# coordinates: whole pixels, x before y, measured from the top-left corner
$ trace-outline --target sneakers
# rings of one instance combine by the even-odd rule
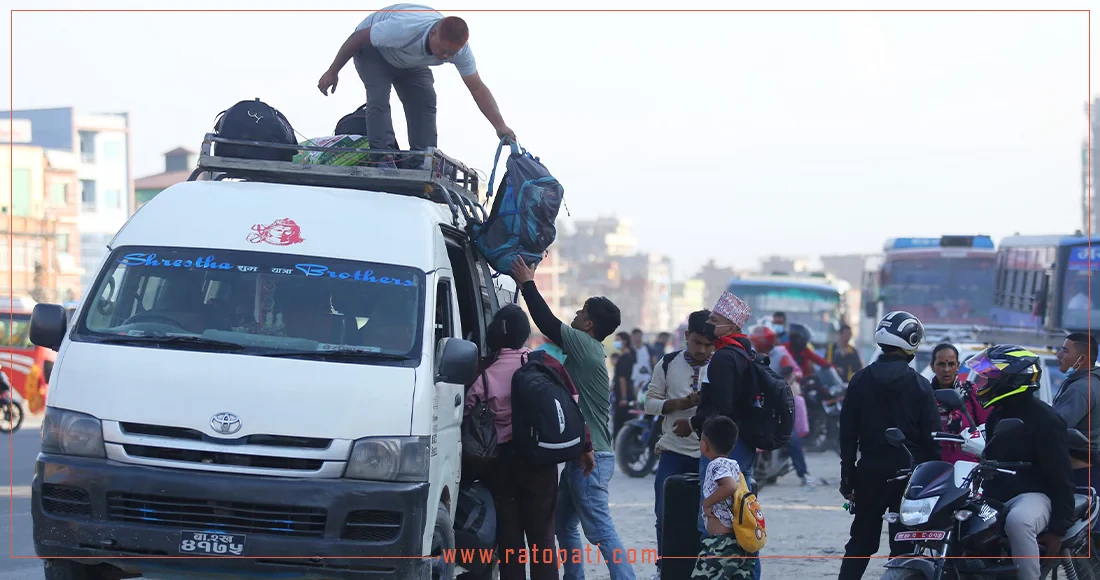
[[[377,168],[385,170],[396,170],[397,166],[395,162],[393,157],[388,155],[384,157],[376,165]]]
[[[804,476],[800,477],[802,488],[815,488],[817,484],[813,479],[811,479],[809,473]]]

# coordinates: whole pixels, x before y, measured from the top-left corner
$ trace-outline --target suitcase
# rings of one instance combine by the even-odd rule
[[[701,488],[698,474],[671,475],[665,482],[664,489],[662,540],[661,580],[683,580],[690,577],[701,549],[700,534],[698,527]]]

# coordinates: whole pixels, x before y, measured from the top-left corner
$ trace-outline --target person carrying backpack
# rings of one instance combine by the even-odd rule
[[[616,467],[609,428],[610,384],[603,341],[613,334],[621,322],[621,314],[618,307],[604,296],[589,297],[570,323],[566,324],[556,318],[540,294],[534,280],[534,270],[518,256],[512,264],[511,273],[522,293],[533,320],[543,334],[562,348],[566,356],[565,368],[580,392],[580,407],[591,433],[595,457],[595,468],[577,461],[569,461],[561,472],[556,520],[557,536],[561,549],[566,551],[569,560],[563,563],[565,580],[580,580],[584,578],[584,566],[580,555],[584,550],[577,527],[582,527],[588,541],[598,546],[609,571],[611,580],[633,580],[636,576],[612,519],[609,504],[609,483]],[[581,461],[592,461],[592,454],[585,454]]]
[[[745,408],[752,404],[752,387],[746,379],[750,371],[752,346],[750,340],[741,330],[751,317],[751,309],[746,303],[726,290],[718,300],[710,315],[704,331],[714,342],[715,349],[700,388],[700,400],[693,417],[675,420],[673,430],[679,437],[687,437],[693,432],[700,437],[703,426],[709,418],[716,416],[726,416],[736,423],[744,417]],[[756,448],[744,439],[740,436],[728,457],[737,462],[747,481],[751,481]],[[702,455],[699,462],[700,479],[705,480],[710,459]],[[709,536],[701,513],[698,519],[698,529],[704,538]],[[761,565],[757,556],[753,565],[753,579],[759,580]],[[701,493],[700,502],[705,500]]]
[[[524,348],[532,330],[526,314],[518,305],[510,304],[501,308],[487,327],[486,343],[489,351],[482,364],[483,370],[466,394],[465,413],[469,413],[479,401],[486,401],[494,414],[497,443],[497,456],[485,467],[481,480],[492,495],[497,517],[497,553],[501,580],[523,580],[527,578],[524,565],[518,556],[528,546],[532,555],[537,551],[540,557],[526,559],[530,563],[532,580],[558,579],[557,566],[554,561],[545,562],[541,557],[543,548],[553,550],[555,545],[555,513],[558,483],[557,464],[552,462],[531,462],[525,449],[513,442],[514,415],[513,402],[514,377],[532,360],[536,360],[553,371],[561,385],[576,402],[579,395],[561,363],[546,353]],[[584,433],[584,453],[591,453],[591,440],[586,427]]]

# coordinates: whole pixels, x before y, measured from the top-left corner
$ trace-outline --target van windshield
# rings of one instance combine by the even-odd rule
[[[122,343],[160,348],[197,349],[255,355],[321,358],[328,352],[333,360],[370,363],[418,359],[425,272],[403,266],[274,253],[187,248],[131,247],[118,248],[111,254],[78,321],[73,340]]]

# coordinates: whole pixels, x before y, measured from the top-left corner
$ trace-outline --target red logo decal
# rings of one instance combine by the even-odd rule
[[[275,221],[268,225],[256,224],[251,228],[252,232],[248,237],[248,241],[255,244],[264,243],[279,246],[286,246],[303,242],[300,226],[287,217]]]

